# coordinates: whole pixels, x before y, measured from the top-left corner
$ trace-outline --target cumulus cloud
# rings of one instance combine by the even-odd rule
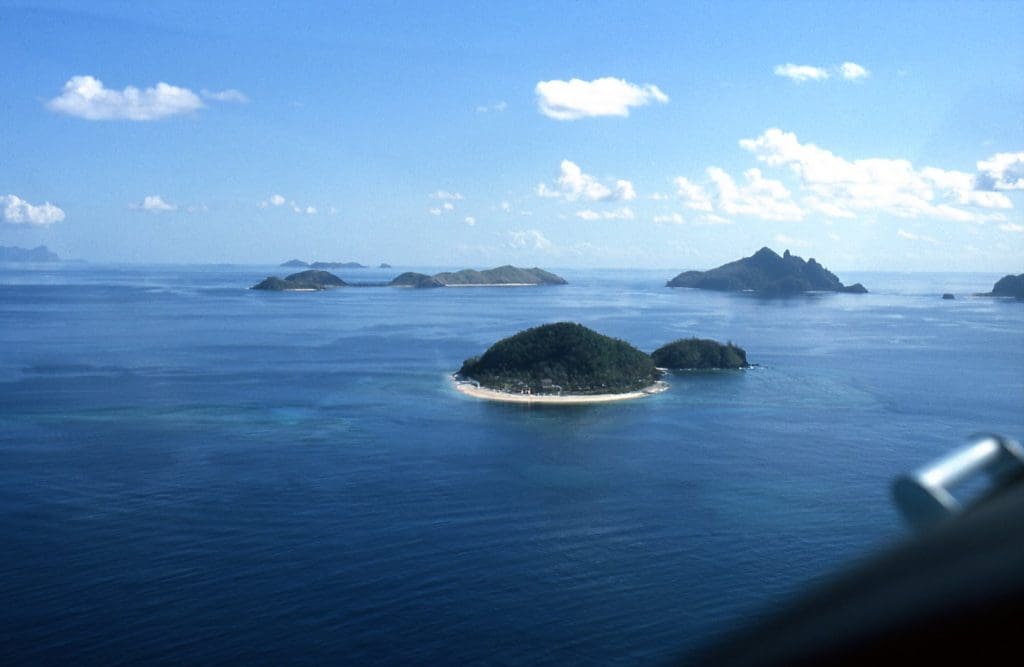
[[[438,190],[428,196],[429,198],[439,200],[463,200],[464,198],[462,194],[457,192],[451,192],[444,190]]]
[[[616,116],[625,117],[629,115],[630,108],[648,105],[652,102],[667,103],[670,98],[653,84],[636,85],[620,78],[605,77],[588,81],[574,78],[568,81],[560,80],[541,81],[536,84],[535,91],[541,113],[550,118],[558,120],[575,120],[587,117]]]
[[[443,210],[448,211],[453,211],[455,207],[454,206],[451,202],[450,202],[445,201],[442,205]]]
[[[826,69],[808,65],[798,65],[790,63],[782,65],[777,65],[773,70],[775,75],[791,79],[793,81],[800,83],[807,81],[816,81],[828,79],[830,75]]]
[[[145,196],[142,202],[131,206],[133,208],[154,213],[167,212],[177,210],[177,206],[169,203],[164,200],[158,195]]]
[[[1024,233],[1024,225],[1013,223],[1007,222],[999,226],[999,229],[1003,231],[1017,233]]]
[[[249,98],[241,91],[234,89],[228,89],[221,91],[212,91],[204,89],[200,92],[203,98],[219,102],[235,103],[244,104],[249,102]]]
[[[464,218],[464,223],[469,226],[473,226],[477,223],[475,217],[471,216],[468,216]]]
[[[998,153],[985,160],[977,162],[979,190],[1024,190],[1024,151],[1014,153]]]
[[[7,223],[14,224],[21,224],[40,227],[45,227],[65,219],[65,214],[63,210],[49,202],[39,205],[33,205],[17,196],[12,194],[0,196],[0,207],[2,207],[2,220]]]
[[[583,210],[576,212],[576,216],[582,219],[590,221],[603,219],[606,220],[631,220],[635,218],[634,212],[628,207],[623,207],[616,210],[605,211]]]
[[[867,78],[870,74],[869,70],[859,64],[852,62],[843,62],[838,68],[840,75],[847,80],[857,80]]]
[[[546,251],[552,249],[553,245],[539,230],[533,229],[527,230],[515,230],[508,232],[508,239],[507,243],[509,247],[517,249],[532,249]]]
[[[675,224],[684,224],[685,221],[682,215],[676,212],[671,214],[654,216],[653,221],[658,224],[664,224],[668,223]]]
[[[679,177],[674,180],[677,188],[677,193],[687,207],[696,210],[709,212],[713,210],[713,206],[711,198],[701,186],[693,183],[684,177]]]
[[[538,185],[537,194],[542,197],[556,198],[563,197],[567,200],[574,201],[581,198],[592,201],[630,201],[636,199],[636,193],[632,183],[626,180],[617,180],[612,187],[607,186],[592,176],[583,172],[578,165],[568,160],[562,160],[560,167],[560,175],[553,189],[544,184]]]
[[[266,200],[261,201],[259,205],[262,208],[283,206],[286,202],[286,198],[279,194],[274,194]]]
[[[884,213],[904,218],[932,217],[937,219],[971,222],[1000,219],[1002,215],[981,212],[976,209],[1004,209],[1012,207],[1012,202],[1004,195],[977,189],[976,178],[967,173],[930,167],[916,169],[909,161],[901,159],[875,158],[848,160],[813,144],[800,142],[795,135],[773,127],[757,138],[740,140],[740,146],[755,155],[758,160],[772,167],[785,167],[798,178],[803,196],[801,202],[807,210],[834,217],[855,218],[858,212]]]
[[[204,106],[199,96],[190,90],[161,82],[152,87],[141,90],[131,85],[120,91],[105,88],[101,80],[91,76],[73,76],[64,86],[62,94],[47,103],[47,107],[57,112],[89,120],[115,120],[150,121],[198,110]]]

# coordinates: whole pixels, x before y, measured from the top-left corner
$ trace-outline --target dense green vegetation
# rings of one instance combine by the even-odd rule
[[[280,291],[315,290],[321,290],[346,286],[345,282],[336,276],[326,271],[316,270],[307,270],[287,276],[283,279],[273,276],[267,278],[251,288],[255,290]]]
[[[744,350],[730,342],[724,345],[713,340],[707,339],[690,338],[677,340],[662,347],[651,354],[656,365],[663,368],[678,369],[735,369],[749,367]]]
[[[995,283],[992,290],[989,294],[991,296],[1002,296],[1015,297],[1019,299],[1024,299],[1024,274],[1016,275],[1011,274],[1004,277]]]
[[[391,281],[389,285],[395,287],[428,288],[433,288],[444,287],[444,284],[434,277],[425,274],[413,272],[406,272],[401,274]]]
[[[769,296],[794,294],[812,291],[823,291],[864,293],[868,291],[859,283],[845,287],[837,277],[813,259],[807,261],[786,251],[781,257],[769,248],[764,247],[752,256],[738,260],[708,271],[688,271],[681,273],[667,283],[668,287],[687,287],[723,291],[747,291]]]
[[[621,340],[607,337],[576,323],[555,323],[532,328],[497,342],[481,356],[466,360],[459,372],[461,376],[478,381],[483,386],[498,390],[516,392],[528,389],[534,393],[557,393],[559,388],[566,393],[592,394],[599,393],[622,393],[638,390],[650,385],[657,379],[658,373],[651,357]]]
[[[539,268],[525,269],[509,265],[481,271],[467,269],[453,273],[449,272],[438,273],[433,277],[445,285],[488,285],[511,284],[551,285],[566,284],[565,280],[559,276]]]

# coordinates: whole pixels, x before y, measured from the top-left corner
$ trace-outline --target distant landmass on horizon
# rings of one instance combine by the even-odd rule
[[[667,283],[667,287],[685,287],[718,291],[749,292],[769,296],[789,295],[815,291],[866,293],[867,289],[859,283],[848,286],[843,285],[836,276],[812,258],[806,261],[786,250],[782,256],[764,246],[753,255],[737,260],[707,271],[692,270],[681,273]]]
[[[29,249],[13,246],[0,246],[0,262],[53,262],[60,261],[60,257],[55,253],[51,251],[44,245]]]

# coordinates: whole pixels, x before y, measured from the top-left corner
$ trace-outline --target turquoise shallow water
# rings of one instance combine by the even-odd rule
[[[996,275],[840,274],[873,290],[869,295],[817,295],[781,300],[663,288],[672,271],[560,271],[572,284],[554,288],[413,291],[370,288],[311,294],[266,294],[243,289],[275,270],[268,267],[62,266],[0,267],[0,655],[4,662],[186,662],[627,663],[658,661],[745,621],[825,574],[905,535],[887,494],[890,481],[983,429],[1024,436],[1024,304],[968,296],[991,287]],[[577,321],[649,351],[674,338],[693,335],[735,340],[760,367],[747,372],[674,375],[670,391],[638,401],[582,407],[537,408],[479,402],[454,392],[445,376],[494,341],[529,326],[559,320]],[[341,272],[345,279],[386,280],[386,271]]]

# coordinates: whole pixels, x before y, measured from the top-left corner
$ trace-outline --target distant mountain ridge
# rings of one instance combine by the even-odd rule
[[[719,291],[750,292],[766,295],[785,295],[816,291],[824,291],[854,293],[867,293],[866,288],[859,283],[848,286],[843,285],[836,276],[812,258],[806,262],[800,257],[793,255],[787,250],[781,256],[765,246],[752,256],[737,260],[707,271],[685,271],[666,283],[670,287],[686,287]]]
[[[316,269],[341,268],[368,268],[357,262],[324,262],[318,261],[310,263],[297,259],[291,259],[279,265],[281,267],[306,267]]]
[[[13,246],[0,246],[0,262],[53,262],[60,261],[60,257],[55,253],[51,251],[44,245],[29,249]]]

